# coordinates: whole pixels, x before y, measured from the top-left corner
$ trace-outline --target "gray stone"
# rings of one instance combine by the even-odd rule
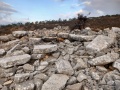
[[[4,49],[0,49],[0,56],[4,55],[5,54],[5,50]]]
[[[13,31],[12,33],[14,37],[19,37],[17,38],[24,36],[28,34],[27,31]]]
[[[40,62],[40,66],[36,69],[38,70],[43,70],[44,69],[48,66],[48,62],[47,61],[44,61]]]
[[[59,58],[60,54],[60,52],[56,52],[52,54],[53,57],[58,58]]]
[[[29,53],[30,51],[29,47],[23,47],[22,49],[25,53]]]
[[[22,55],[14,56],[4,58],[0,58],[0,66],[4,68],[13,67],[11,66],[24,64],[26,63],[30,60],[31,56],[27,54]]]
[[[96,66],[96,69],[101,72],[107,72],[108,70],[103,66]]]
[[[67,89],[65,90],[81,90],[82,88],[82,83],[75,83],[77,84],[69,85],[65,88]]]
[[[70,61],[63,60],[59,60],[56,62],[56,66],[59,74],[60,73],[61,73],[69,75],[73,75],[74,73],[74,71],[70,63],[68,62]]]
[[[45,55],[43,54],[32,54],[31,57],[31,59],[37,60],[38,59],[39,60],[43,58],[44,58]]]
[[[28,81],[18,84],[15,85],[15,90],[34,90],[35,85],[34,85],[33,81]]]
[[[60,32],[62,33],[58,33],[58,37],[62,38],[67,39],[69,35],[69,33],[64,33]]]
[[[87,76],[81,72],[80,72],[77,77],[77,79],[79,82],[83,82],[82,81],[87,79]]]
[[[33,90],[41,90],[43,83],[43,81],[39,79],[34,79],[35,89]]]
[[[24,72],[25,71],[34,71],[34,69],[35,69],[33,65],[27,64],[23,65]]]
[[[120,72],[120,59],[116,60],[113,64],[113,67],[119,70]]]
[[[91,75],[94,80],[100,80],[100,77],[98,73],[94,72],[92,72]]]
[[[67,82],[67,85],[71,85],[76,83],[77,82],[77,78],[73,76],[72,77],[71,76]]]
[[[80,41],[90,41],[94,39],[95,38],[94,34],[93,36],[84,35],[81,35],[69,34],[70,39]]]
[[[115,60],[119,58],[119,54],[117,53],[108,53],[108,54],[95,58],[87,62],[92,65],[105,65],[115,61],[117,61]]]
[[[36,44],[40,43],[41,39],[42,38],[29,38],[30,45],[31,44]]]
[[[66,83],[69,78],[67,75],[59,74],[53,74],[43,85],[41,90],[61,90],[65,87]]]
[[[115,90],[120,90],[120,80],[115,80]]]
[[[34,54],[39,54],[42,53],[40,54],[45,53],[50,53],[56,51],[57,51],[57,45],[35,45],[33,51]]]
[[[5,86],[0,90],[8,90],[7,86]]]
[[[6,37],[4,34],[4,36],[0,36],[0,41],[6,42],[10,40],[7,34]]]
[[[37,74],[33,77],[36,79],[40,79],[44,81],[45,81],[49,78],[48,77],[46,74],[42,73],[38,74]]]
[[[19,83],[26,81],[30,76],[30,73],[25,73],[21,74],[15,74],[14,78],[14,82]]]
[[[98,35],[95,39],[86,46],[86,49],[92,52],[92,51],[97,52],[99,52],[106,49],[114,43],[114,41],[115,40],[111,39],[111,37],[100,35]]]

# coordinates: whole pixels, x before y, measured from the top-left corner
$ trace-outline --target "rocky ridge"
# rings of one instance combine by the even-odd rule
[[[83,30],[77,30],[77,29],[70,33],[68,29],[67,28],[63,30],[60,26],[52,30],[42,29],[44,30],[26,31],[14,31],[10,34],[5,36],[0,36],[0,89],[3,90],[120,90],[120,28],[114,27],[113,26],[111,30],[109,28],[102,30],[98,32],[93,31],[89,28],[87,28]]]

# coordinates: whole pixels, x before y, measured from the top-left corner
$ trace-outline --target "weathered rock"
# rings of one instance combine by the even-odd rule
[[[23,47],[22,50],[26,53],[30,53],[30,51],[29,47]]]
[[[67,82],[67,85],[71,85],[76,83],[77,81],[76,77],[72,76],[72,78],[71,76]]]
[[[108,54],[95,58],[87,62],[92,65],[105,65],[115,61],[117,61],[115,60],[119,58],[119,54],[117,53],[108,53]]]
[[[77,79],[79,82],[83,82],[82,81],[87,79],[87,76],[84,74],[80,72],[77,77]]]
[[[114,40],[107,36],[102,35],[98,35],[95,39],[86,46],[86,49],[91,51],[98,52],[99,52],[106,49],[110,46],[112,46],[110,45],[114,43]]]
[[[41,61],[39,68],[38,66],[37,70],[41,70],[45,69],[48,65],[48,62],[47,61],[43,61],[42,63]]]
[[[116,27],[112,27],[112,31],[116,32],[116,33],[120,32],[120,28]]]
[[[120,90],[120,80],[115,80],[115,90]]]
[[[65,90],[81,90],[82,86],[82,83],[75,83],[77,84],[69,85],[65,88],[67,89]]]
[[[0,58],[0,66],[4,68],[13,67],[11,66],[24,64],[26,63],[30,60],[31,56],[27,54],[22,55],[14,56],[4,58]]]
[[[94,80],[100,80],[100,77],[98,73],[94,72],[92,72],[91,75]]]
[[[0,90],[8,90],[7,86],[5,86]]]
[[[59,74],[60,73],[61,73],[69,75],[73,75],[74,73],[74,71],[70,63],[68,62],[70,61],[63,60],[59,60],[56,62],[56,66]]]
[[[41,90],[43,83],[43,81],[39,79],[34,79],[35,89],[33,90]]]
[[[33,65],[27,64],[23,65],[24,72],[25,71],[31,71],[31,72],[35,70],[33,69],[35,69]]]
[[[60,32],[62,33],[58,33],[58,37],[62,38],[67,39],[69,35],[69,33],[64,33]]]
[[[31,57],[31,59],[37,60],[38,59],[39,60],[43,58],[44,58],[45,55],[43,54],[32,54]]]
[[[46,53],[50,53],[56,51],[57,51],[57,45],[35,45],[33,51],[34,54],[39,54]]]
[[[31,44],[39,44],[41,40],[41,38],[29,38],[30,45]]]
[[[22,74],[15,74],[14,78],[14,82],[19,83],[20,83],[27,80],[30,76],[30,73],[24,73]]]
[[[35,85],[34,85],[33,81],[28,81],[18,84],[15,85],[15,90],[34,90]]]
[[[4,55],[5,54],[5,50],[4,49],[0,49],[0,56]]]
[[[10,40],[8,36],[9,35],[5,36],[0,36],[0,41],[6,42]]]
[[[3,84],[4,86],[9,85],[14,81],[12,80],[8,80],[10,81],[7,81]]]
[[[35,79],[40,79],[44,81],[46,81],[48,78],[48,76],[43,73],[41,73],[34,76]]]
[[[113,67],[119,70],[120,72],[120,59],[116,60],[113,64]]]
[[[14,31],[12,32],[13,36],[18,38],[24,36],[28,34],[27,31]]]
[[[69,34],[70,39],[80,41],[90,41],[94,39],[95,38],[94,34],[93,36],[84,35],[81,35]]]
[[[59,74],[53,74],[43,85],[41,90],[61,90],[65,87],[66,83],[69,78],[67,75]]]
[[[96,69],[101,72],[107,72],[108,70],[103,66],[96,66]]]

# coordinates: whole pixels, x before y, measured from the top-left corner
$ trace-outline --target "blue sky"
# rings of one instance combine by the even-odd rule
[[[91,15],[89,16],[99,16],[109,14],[120,14],[120,0],[0,0],[0,24],[5,24],[19,22],[26,22],[28,21],[33,22],[38,21],[51,20],[55,19],[55,20],[60,18],[64,19],[68,19],[74,17],[79,13],[86,15],[90,12],[91,12]]]

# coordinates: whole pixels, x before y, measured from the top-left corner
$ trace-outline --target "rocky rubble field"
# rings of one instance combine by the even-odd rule
[[[120,28],[114,27],[112,27],[112,29],[107,28],[98,32],[93,31],[89,28],[87,28],[83,30],[77,30],[77,29],[70,33],[69,34],[69,30],[61,28],[56,28],[52,30],[42,29],[44,30],[26,31],[14,31],[10,34],[8,35],[0,36],[0,89],[3,90],[120,90]]]

